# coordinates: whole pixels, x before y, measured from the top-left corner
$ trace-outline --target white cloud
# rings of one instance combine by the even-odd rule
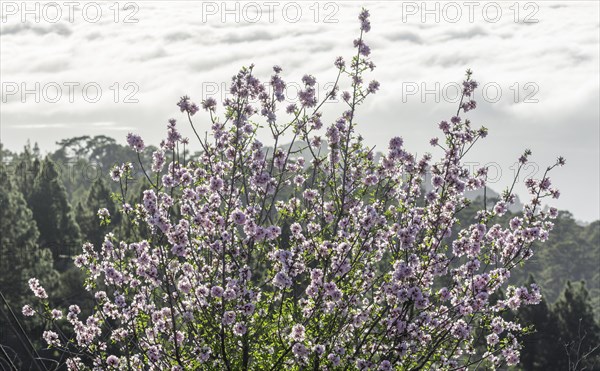
[[[70,103],[65,94],[59,103],[34,102],[30,94],[22,104],[20,94],[11,95],[2,109],[2,141],[10,149],[19,149],[28,138],[50,151],[57,140],[73,135],[111,133],[121,142],[124,138],[122,131],[137,131],[143,133],[147,142],[159,143],[168,117],[181,117],[175,104],[180,95],[188,94],[199,102],[208,82],[211,87],[225,85],[239,67],[255,63],[257,75],[267,80],[272,65],[282,65],[286,80],[298,82],[304,73],[313,73],[322,84],[335,78],[332,62],[339,54],[349,59],[353,52],[352,41],[357,35],[357,15],[363,2],[337,2],[338,9],[321,6],[317,15],[313,2],[302,3],[302,17],[297,23],[287,22],[282,12],[283,2],[271,14],[264,8],[259,22],[234,21],[232,14],[222,23],[220,14],[207,17],[200,1],[182,2],[140,1],[135,23],[115,23],[109,8],[99,23],[86,23],[77,8],[73,24],[63,19],[57,23],[20,23],[18,15],[1,24],[2,58],[0,68],[3,82],[34,83],[96,82],[102,89],[102,99],[96,103],[86,102],[81,96],[81,86],[75,89],[75,101]],[[410,149],[420,152],[429,151],[427,140],[436,134],[436,122],[449,117],[455,109],[456,103],[434,102],[434,94],[427,95],[424,104],[418,95],[402,97],[402,87],[411,82],[426,88],[460,82],[465,69],[471,67],[481,84],[500,88],[503,96],[496,104],[480,96],[478,109],[472,115],[473,122],[490,127],[490,137],[474,154],[482,161],[497,161],[505,169],[500,184],[509,183],[510,165],[523,148],[531,147],[540,163],[549,163],[560,153],[569,159],[568,166],[558,171],[555,183],[563,189],[560,206],[572,210],[576,217],[587,220],[599,218],[599,66],[599,3],[586,1],[563,3],[537,2],[536,24],[523,23],[523,18],[533,10],[520,8],[520,22],[515,24],[510,2],[502,3],[503,17],[496,23],[485,22],[480,7],[476,9],[474,22],[469,22],[465,8],[460,23],[421,21],[419,14],[402,20],[402,2],[374,1],[368,3],[372,16],[373,30],[365,36],[377,68],[371,76],[381,81],[381,91],[364,106],[359,116],[367,142],[384,148],[391,135],[402,135]],[[122,100],[133,91],[122,88],[129,81],[140,88],[134,95],[140,103],[127,105]],[[524,97],[536,90],[537,103],[523,103]],[[335,119],[333,107],[327,106],[327,118]],[[323,23],[324,18],[332,14],[337,23]],[[120,9],[121,19],[133,11]],[[207,121],[199,117],[199,126]]]

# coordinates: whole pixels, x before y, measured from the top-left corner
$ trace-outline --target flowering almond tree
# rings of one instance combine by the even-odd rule
[[[231,97],[223,102],[224,116],[218,117],[214,98],[200,104],[210,117],[211,133],[201,137],[191,118],[201,109],[184,96],[177,105],[185,113],[202,149],[199,158],[186,157],[187,140],[180,135],[175,120],[169,120],[167,137],[153,155],[153,164],[138,163],[150,186],[134,206],[125,202],[133,164],[116,165],[110,176],[121,185],[124,221],[141,239],[127,242],[109,233],[100,247],[87,243],[74,263],[87,273],[86,288],[94,293],[97,305],[88,316],[73,304],[66,312],[49,306],[46,293],[36,278],[29,283],[40,304],[23,308],[24,315],[42,315],[50,322],[44,337],[49,346],[64,352],[69,369],[198,370],[356,370],[455,370],[478,364],[491,368],[519,363],[519,335],[526,328],[505,318],[502,313],[541,301],[538,287],[508,287],[509,271],[533,255],[532,243],[546,240],[557,209],[542,210],[541,198],[558,196],[547,175],[552,168],[565,163],[561,157],[540,179],[526,181],[532,196],[523,213],[503,228],[496,220],[514,202],[513,183],[493,209],[480,211],[471,225],[457,226],[457,215],[468,203],[463,192],[486,187],[486,168],[471,173],[460,162],[487,129],[474,129],[464,115],[477,106],[471,98],[477,86],[468,70],[457,114],[438,125],[443,135],[430,141],[442,157],[435,161],[429,153],[418,159],[405,150],[401,137],[394,137],[379,162],[357,132],[356,109],[380,87],[378,82],[365,83],[362,76],[376,66],[369,60],[370,50],[362,38],[370,29],[369,12],[360,12],[360,37],[353,42],[357,52],[347,66],[341,57],[336,60],[337,82],[322,102],[316,99],[315,78],[305,74],[298,103],[283,108],[285,85],[277,65],[266,87],[253,74],[253,67],[244,68],[232,78]],[[345,109],[334,123],[324,125],[320,111],[324,102],[337,96],[339,79],[350,78],[351,90],[341,93]],[[256,139],[260,116],[273,135],[272,147],[266,147]],[[126,139],[134,152],[146,148],[141,137],[130,133]],[[102,223],[111,223],[106,208],[97,212]],[[432,191],[423,191],[427,172],[431,172]],[[529,150],[520,159],[521,166],[528,162]],[[282,147],[283,134],[292,142]]]

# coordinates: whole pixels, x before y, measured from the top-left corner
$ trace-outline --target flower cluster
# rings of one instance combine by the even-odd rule
[[[35,296],[36,297],[42,299],[46,299],[49,297],[48,296],[45,289],[41,286],[39,280],[35,278],[31,278],[28,283],[29,283],[30,290],[32,291]],[[26,315],[30,315],[31,311],[31,307],[27,306],[23,309],[24,314],[26,312],[25,316]]]
[[[190,114],[190,115],[194,115],[199,109],[199,108],[195,103],[191,102],[190,103],[190,98],[186,96],[180,98],[180,101],[176,105],[180,108],[181,112],[186,112]]]
[[[477,85],[468,70],[461,102],[455,115],[439,124],[441,136],[430,141],[442,153],[437,160],[431,153],[418,157],[405,149],[402,137],[391,138],[387,151],[378,157],[357,132],[356,110],[369,95],[379,90],[379,82],[363,83],[364,74],[375,67],[362,36],[371,30],[368,10],[359,15],[361,35],[354,43],[357,52],[348,67],[342,57],[335,60],[338,76],[348,76],[352,88],[342,93],[344,111],[332,122],[324,125],[319,108],[338,91],[338,83],[321,103],[315,98],[315,77],[305,74],[298,104],[285,108],[289,120],[278,114],[286,86],[278,66],[269,80],[273,91],[270,95],[249,66],[233,76],[229,98],[223,102],[224,116],[217,115],[217,102],[208,98],[201,104],[210,116],[210,134],[200,136],[191,118],[199,109],[185,96],[178,103],[196,135],[202,150],[192,158],[184,152],[188,140],[181,135],[174,119],[168,121],[166,138],[153,154],[149,174],[139,165],[150,185],[137,204],[123,206],[123,235],[108,233],[100,247],[87,243],[74,263],[87,273],[86,288],[94,293],[96,307],[85,317],[78,306],[70,306],[66,319],[73,329],[72,340],[48,330],[43,336],[47,343],[70,354],[67,365],[70,370],[95,369],[173,370],[218,369],[354,369],[365,370],[428,369],[453,370],[487,362],[490,369],[518,363],[522,326],[504,316],[504,312],[540,302],[539,287],[509,287],[510,271],[533,254],[533,242],[546,240],[557,209],[541,209],[541,199],[559,197],[547,174],[564,159],[548,168],[542,179],[526,182],[532,199],[506,227],[497,221],[516,200],[511,186],[493,208],[481,210],[470,223],[457,224],[459,213],[468,203],[464,192],[486,187],[487,168],[470,171],[461,161],[473,145],[488,134],[486,128],[474,128],[464,114],[477,107],[471,98]],[[264,146],[255,135],[262,119],[275,137],[272,147]],[[133,167],[128,163],[112,169],[113,180],[126,183]],[[50,320],[60,320],[64,312],[46,306],[37,312]],[[48,296],[35,278],[29,286],[44,304]],[[130,134],[127,141],[136,152],[144,149],[141,137]],[[22,311],[27,316],[37,313],[30,305]],[[97,213],[102,220],[110,217],[104,208]],[[528,163],[529,150],[521,158],[521,167]],[[280,144],[286,134],[292,143]]]
[[[141,152],[144,150],[145,146],[143,139],[138,135],[131,133],[130,132],[127,136],[127,142],[129,146],[137,152]]]

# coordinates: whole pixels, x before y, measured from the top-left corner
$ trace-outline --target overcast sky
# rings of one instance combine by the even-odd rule
[[[398,1],[261,2],[159,1],[120,2],[120,6],[90,2],[28,3],[24,10],[21,2],[3,1],[1,10],[0,69],[2,84],[1,141],[10,150],[20,150],[27,140],[38,142],[43,151],[54,150],[56,141],[71,136],[105,134],[123,142],[128,131],[141,133],[148,144],[159,144],[168,118],[184,118],[175,105],[181,95],[188,94],[196,103],[211,95],[222,98],[232,75],[241,67],[255,62],[257,75],[266,81],[274,64],[281,65],[292,98],[303,73],[316,75],[322,94],[335,77],[334,60],[338,55],[351,59],[353,39],[358,35],[357,13],[365,3],[371,13],[372,31],[365,36],[377,68],[369,77],[381,81],[381,90],[360,109],[360,130],[368,143],[384,150],[390,137],[402,135],[408,148],[417,153],[432,151],[427,141],[437,133],[437,122],[450,118],[456,110],[456,87],[469,67],[482,87],[477,94],[478,109],[469,115],[475,125],[486,125],[491,133],[472,153],[468,161],[490,166],[491,187],[499,192],[512,182],[515,160],[526,147],[532,149],[534,165],[525,174],[537,176],[560,155],[567,157],[567,166],[555,172],[553,182],[563,193],[556,206],[572,211],[577,219],[588,221],[600,218],[599,47],[600,22],[598,1],[546,2],[428,2],[425,9],[422,2]],[[326,106],[326,119],[333,120],[344,107],[334,103]],[[207,116],[197,115],[197,124],[206,128]]]

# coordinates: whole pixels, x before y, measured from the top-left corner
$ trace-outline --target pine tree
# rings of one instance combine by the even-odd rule
[[[557,319],[557,322],[560,333],[560,342],[563,347],[563,356],[558,369],[573,370],[594,369],[593,365],[598,365],[600,360],[600,325],[594,320],[594,314],[589,294],[586,289],[584,280],[577,284],[573,284],[568,280],[565,288],[561,295],[553,307],[553,311]]]
[[[39,234],[36,224],[33,220],[32,213],[19,190],[6,172],[0,169],[0,272],[11,272],[11,274],[0,274],[0,289],[6,298],[17,304],[21,304],[22,298],[27,296],[30,292],[27,283],[30,278],[35,276],[41,280],[50,281],[57,277],[52,268],[52,257],[49,251],[38,247],[37,242]]]
[[[36,142],[36,144],[33,150],[28,142],[22,153],[20,153],[13,158],[11,166],[13,167],[14,173],[14,181],[16,185],[20,190],[26,200],[28,200],[32,192],[34,181],[40,170],[40,166],[39,149]]]
[[[81,242],[80,230],[71,209],[65,189],[60,180],[59,174],[53,161],[47,157],[42,163],[42,167],[35,180],[29,203],[40,234],[39,241],[40,246],[51,249],[54,261],[72,256],[80,246]],[[66,262],[59,262],[58,266],[64,268]]]
[[[93,183],[87,196],[85,204],[78,203],[77,210],[77,221],[81,229],[82,235],[84,239],[98,246],[102,243],[104,236],[109,230],[111,226],[101,226],[97,214],[98,209],[102,208],[106,208],[109,212],[111,216],[111,223],[114,225],[119,225],[119,216],[116,212],[116,208],[111,196],[111,192],[103,178],[98,178]]]
[[[523,338],[523,348],[521,352],[521,364],[524,370],[528,371],[535,370],[550,370],[556,362],[558,358],[564,358],[564,349],[559,341],[560,336],[556,316],[550,309],[545,299],[543,298],[539,304],[530,306],[524,306],[519,309],[518,316],[521,323],[528,326],[532,326],[532,332]],[[535,283],[534,277],[530,274],[527,285]]]
[[[42,347],[41,342],[37,341],[41,332],[42,324],[39,320],[29,321],[24,321],[21,312],[23,305],[31,302],[31,292],[28,286],[28,280],[33,277],[37,277],[51,293],[58,282],[58,274],[53,268],[52,253],[46,249],[40,249],[37,243],[39,234],[31,212],[21,192],[13,180],[5,170],[1,168],[0,173],[0,326],[0,343],[14,358],[11,363],[21,369],[38,369],[41,365],[32,361],[32,343],[36,347]]]

